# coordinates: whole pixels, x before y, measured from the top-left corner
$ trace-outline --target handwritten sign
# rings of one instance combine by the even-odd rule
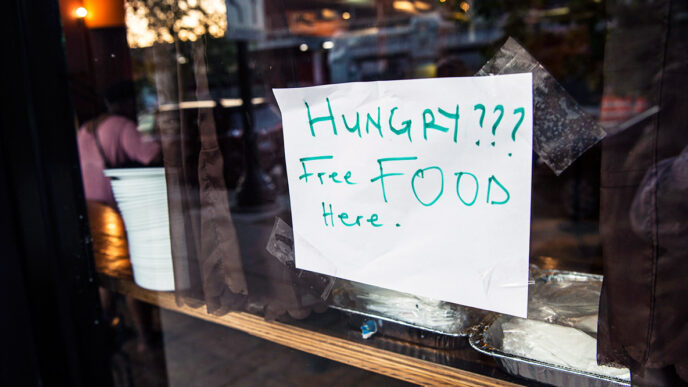
[[[296,267],[403,292],[469,306],[525,317],[527,309],[532,153],[532,77],[528,73],[487,77],[445,78],[340,84],[302,88],[273,90],[282,113],[287,170],[293,221]]]

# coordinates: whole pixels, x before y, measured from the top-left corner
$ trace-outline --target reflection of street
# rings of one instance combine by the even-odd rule
[[[138,90],[160,98],[139,99],[140,111],[156,112],[158,130],[167,119],[176,147],[185,199],[177,214],[189,224],[172,238],[189,244],[189,256],[204,255],[192,243],[204,244],[209,249],[230,247],[238,253],[212,256],[239,257],[249,287],[245,309],[269,317],[304,318],[322,306],[265,247],[277,215],[290,223],[281,120],[270,89],[355,81],[471,75],[486,61],[506,36],[514,36],[572,93],[578,102],[591,107],[599,104],[604,33],[604,6],[598,1],[586,0],[583,8],[558,6],[552,2],[536,7],[524,2],[395,1],[385,0],[325,2],[321,1],[224,0],[167,2],[171,12],[140,14],[138,25],[156,30],[177,24],[175,32],[157,35],[135,29],[137,22],[120,32],[129,34],[130,42],[109,38],[111,30],[95,31],[93,56],[98,57],[95,85],[110,77],[135,78]],[[383,385],[391,380],[338,364],[313,360],[317,371],[304,364],[304,355],[233,330],[164,310],[152,325],[165,335],[150,353],[137,352],[135,339],[125,334],[121,352],[130,356],[134,384],[144,385],[169,382],[179,385]],[[601,273],[602,253],[597,220],[599,213],[599,148],[589,151],[561,176],[554,176],[545,165],[534,165],[530,262],[542,268]],[[89,211],[97,270],[106,275],[131,278],[125,227],[116,209],[90,202]],[[277,206],[253,206],[238,214],[236,200],[241,175],[246,175],[247,165],[269,176],[277,186]],[[230,214],[222,213],[236,230],[236,238],[229,238],[227,232],[215,233],[213,220],[200,227],[201,211],[206,209],[210,220],[220,206],[213,204],[229,192]],[[212,117],[220,154],[213,159],[222,163],[200,163],[201,124]],[[219,273],[222,260],[207,260],[206,290],[229,293]],[[199,171],[207,173],[213,165],[222,165],[214,172],[213,199],[199,205]],[[193,3],[208,17],[183,17],[179,5]],[[133,327],[131,313],[119,304],[125,325]],[[79,118],[87,119],[84,106],[93,101],[78,101]],[[135,2],[127,1],[128,21],[136,21],[132,6]],[[198,79],[207,82],[205,94],[199,96]],[[133,62],[125,67],[114,61],[131,56]],[[214,12],[205,12],[204,4],[221,4]],[[252,42],[235,45],[234,39],[248,39]],[[358,336],[358,325],[345,333]],[[146,4],[165,4],[158,0],[146,0]],[[197,74],[201,61],[204,74]],[[74,38],[66,34],[67,44]]]
[[[238,20],[240,24],[243,24],[244,20],[244,14],[242,10],[242,8],[237,2],[237,0],[228,0],[228,6],[233,7],[235,10]],[[231,12],[231,9],[227,11]]]
[[[218,386],[222,385],[245,386],[406,386],[406,383],[339,363],[334,362],[271,343],[238,331],[173,312],[162,310],[161,315],[161,324],[165,331],[164,350],[168,373],[168,378],[174,385],[185,386]]]
[[[124,336],[122,346],[114,357],[113,374],[116,386],[224,386],[228,385],[251,386],[407,386],[404,382],[311,355],[260,339],[245,333],[178,313],[161,309],[156,323],[164,332],[163,336],[150,351],[143,353],[137,352],[135,341]]]

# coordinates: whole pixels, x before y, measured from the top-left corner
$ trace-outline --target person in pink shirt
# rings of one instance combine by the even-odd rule
[[[151,139],[145,138],[137,131],[133,84],[129,81],[123,81],[110,86],[105,94],[105,102],[108,112],[86,123],[79,128],[77,138],[85,197],[87,201],[96,268],[101,272],[117,275],[131,275],[131,265],[129,259],[128,246],[123,223],[118,211],[109,180],[104,174],[104,169],[148,165],[158,160],[161,153],[161,146]],[[149,319],[151,311],[130,296],[124,297],[136,329],[138,342],[137,349],[141,352],[147,351],[151,340],[151,333],[145,321]],[[100,293],[105,319],[115,329],[121,320],[118,316],[114,293],[101,287]]]
[[[138,132],[136,123],[130,118],[135,117],[134,92],[132,82],[121,82],[112,86],[106,91],[105,100],[108,112],[82,125],[78,132],[77,137],[82,175],[85,194],[87,201],[95,201],[115,205],[115,202],[109,180],[103,173],[103,169],[125,167],[133,164],[148,165],[159,159],[161,151],[159,143],[145,138]]]

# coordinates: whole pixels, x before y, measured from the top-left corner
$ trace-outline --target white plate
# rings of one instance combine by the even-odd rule
[[[151,190],[135,192],[136,191],[130,191],[113,189],[113,193],[118,200],[118,201],[127,200],[136,200],[142,198],[153,198],[151,197],[167,200],[167,191],[163,189],[164,190],[153,191]]]
[[[157,218],[144,217],[125,220],[126,231],[129,232],[140,235],[146,234],[147,235],[153,233],[162,233],[169,236],[169,222],[167,218],[161,216]]]
[[[172,270],[173,267],[171,255],[166,257],[144,258],[139,257],[138,259],[132,260],[132,265],[137,265],[143,267],[147,267],[156,270]]]
[[[110,180],[111,184],[119,186],[124,186],[147,185],[165,185],[166,183],[164,176],[143,176],[139,178],[134,178],[114,179]]]
[[[127,218],[132,220],[137,219],[147,219],[145,218],[154,219],[168,219],[168,209],[166,205],[159,203],[148,203],[150,204],[133,206],[125,205],[125,208],[120,207],[120,211],[126,222]]]
[[[135,244],[129,244],[130,254],[131,256],[140,257],[145,257],[149,256],[158,258],[159,257],[171,256],[171,246],[169,243],[166,245],[162,244],[158,245],[139,244],[133,243]]]
[[[162,232],[168,235],[169,231],[169,222],[167,218],[162,216],[150,216],[143,214],[136,215],[132,215],[124,219],[124,222],[127,232],[136,233],[140,235],[145,234],[149,234],[153,232]]]
[[[141,270],[153,273],[172,271],[172,267],[173,269],[171,258],[166,259],[168,260],[144,260],[132,261],[132,266],[136,267]]]
[[[108,169],[104,170],[104,174],[109,177],[126,178],[138,178],[150,176],[164,176],[164,168],[160,167],[150,167],[146,168],[120,168]]]
[[[137,264],[132,264],[136,274],[136,271],[140,275],[151,277],[151,276],[155,276],[172,274],[173,272],[171,261],[168,266],[164,268],[152,268],[145,266]]]
[[[172,272],[161,275],[149,276],[145,274],[137,273],[136,269],[134,269],[134,282],[139,286],[146,289],[158,291],[174,291],[174,276]]]
[[[168,210],[167,202],[158,200],[143,200],[141,201],[137,201],[118,203],[118,206],[122,215],[134,215],[138,214],[141,210],[152,209],[159,211],[159,216],[167,216]]]
[[[149,241],[144,242],[130,241],[133,242],[129,244],[131,254],[135,254],[140,251],[145,251],[150,253],[159,251],[165,253],[169,255],[171,250],[171,245],[169,239],[166,241],[157,242]]]
[[[145,252],[149,254],[164,255],[164,254],[171,255],[171,245],[168,240],[167,243],[150,243],[152,242],[144,243],[136,243],[138,242],[130,243],[129,246],[131,255],[137,255],[142,256],[137,252]]]
[[[161,189],[151,190],[153,189],[145,190],[130,190],[126,189],[124,190],[116,188],[112,190],[115,195],[125,199],[143,197],[148,197],[155,196],[167,198],[167,193],[166,189]]]
[[[145,232],[154,230],[161,233],[169,238],[169,221],[166,219],[147,219],[145,220],[137,221],[128,225],[126,229],[128,233],[132,233],[141,235],[141,232]]]
[[[166,192],[167,188],[164,182],[157,183],[153,182],[147,182],[140,184],[118,184],[113,181],[111,185],[113,192],[117,192],[123,194],[139,194],[147,192]]]

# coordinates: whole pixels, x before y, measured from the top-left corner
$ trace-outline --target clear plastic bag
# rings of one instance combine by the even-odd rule
[[[510,37],[493,58],[488,61],[475,75],[482,76],[531,72],[533,76],[534,118],[533,137],[533,150],[558,176],[588,149],[605,137],[606,133],[593,117],[584,111],[581,107],[537,60],[530,55],[524,48]]]
[[[530,291],[528,313],[528,319],[535,320],[561,325],[573,327],[589,334],[595,337],[597,330],[597,319],[602,281],[601,277],[592,275],[562,272],[544,272],[539,275]]]

